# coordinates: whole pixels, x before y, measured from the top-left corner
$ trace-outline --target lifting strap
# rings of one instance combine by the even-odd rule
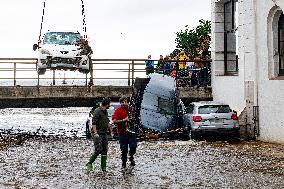
[[[83,29],[84,35],[83,36],[85,40],[87,40],[87,36],[86,31],[87,33],[86,28],[86,22],[85,9],[84,2],[85,1],[81,0],[82,6],[82,10],[83,24]]]
[[[87,36],[86,31],[87,33],[86,24],[86,20],[85,9],[84,2],[85,1],[81,0],[82,6],[82,13],[83,21],[82,19],[83,23],[83,28],[84,36],[83,34],[84,39],[87,39]],[[43,25],[45,13],[46,4],[46,0],[44,0],[42,13],[41,24],[40,28],[40,32],[38,40],[38,46],[41,42],[41,38]]]
[[[38,40],[38,46],[41,42],[41,40],[42,30],[43,24],[45,12],[46,0],[44,0],[44,2],[42,14],[41,24],[40,28],[40,32]]]

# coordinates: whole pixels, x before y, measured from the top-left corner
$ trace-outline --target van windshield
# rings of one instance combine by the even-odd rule
[[[200,106],[198,109],[198,114],[203,114],[218,113],[227,113],[231,112],[231,110],[229,106],[227,105],[203,105],[205,106]]]
[[[50,44],[67,45],[74,45],[79,41],[81,37],[79,33],[71,32],[49,32],[47,33],[46,33],[43,40],[43,44]]]

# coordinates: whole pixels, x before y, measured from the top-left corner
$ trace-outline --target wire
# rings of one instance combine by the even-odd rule
[[[85,9],[84,2],[85,1],[81,0],[82,6],[82,10],[83,24],[84,39],[87,39],[87,36],[86,31],[87,33],[86,24],[86,20]]]
[[[44,0],[43,8],[42,15],[41,24],[40,28],[40,32],[38,40],[38,46],[41,42],[41,38],[43,25],[45,12],[46,2],[46,0]]]

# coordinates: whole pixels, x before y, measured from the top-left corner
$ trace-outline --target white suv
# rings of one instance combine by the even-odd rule
[[[78,70],[83,73],[87,74],[90,70],[90,64],[91,60],[90,56],[92,52],[89,50],[84,49],[84,45],[82,42],[83,39],[79,32],[54,32],[48,31],[44,36],[42,42],[40,42],[38,46],[36,43],[33,47],[34,50],[38,49],[39,54],[37,61],[37,71],[40,76],[45,73],[47,68],[51,69]]]

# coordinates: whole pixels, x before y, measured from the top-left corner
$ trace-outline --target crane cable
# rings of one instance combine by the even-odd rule
[[[38,40],[38,46],[41,42],[41,38],[43,25],[44,17],[45,14],[46,0],[44,0],[43,8],[42,15],[41,24],[40,28],[40,32]]]
[[[82,6],[82,10],[83,24],[83,29],[84,35],[83,36],[85,40],[87,40],[87,36],[86,31],[87,33],[86,24],[86,20],[85,9],[84,2],[85,1],[81,0]]]
[[[86,33],[87,31],[86,26],[86,22],[85,7],[84,2],[85,1],[81,0],[82,8],[83,25],[84,39],[87,39],[87,35]],[[40,32],[38,40],[38,46],[41,42],[41,38],[43,25],[45,13],[46,4],[46,0],[44,0],[42,13],[41,24],[40,28]]]

